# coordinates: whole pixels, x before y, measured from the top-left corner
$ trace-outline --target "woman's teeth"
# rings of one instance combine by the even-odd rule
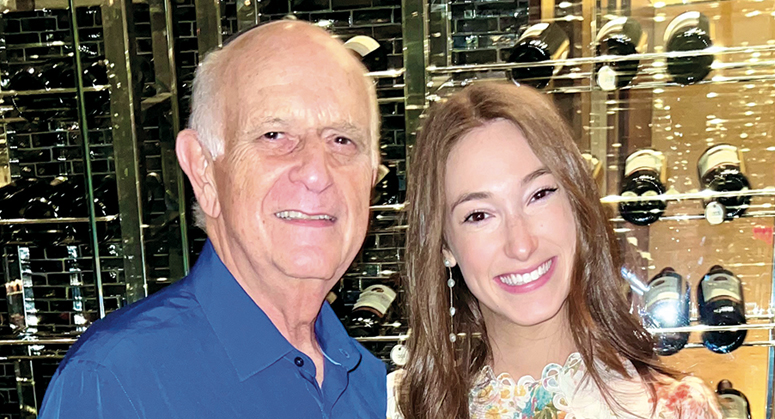
[[[550,269],[552,262],[552,258],[531,272],[522,274],[515,274],[503,275],[499,277],[500,281],[507,285],[514,286],[523,285],[532,282],[536,280],[545,274]]]

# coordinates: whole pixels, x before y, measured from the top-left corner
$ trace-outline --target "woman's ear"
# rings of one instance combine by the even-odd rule
[[[445,266],[451,268],[456,266],[457,264],[456,259],[450,250],[449,250],[445,248],[443,250],[442,248],[442,253],[444,261]]]

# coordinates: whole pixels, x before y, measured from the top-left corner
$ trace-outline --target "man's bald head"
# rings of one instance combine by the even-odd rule
[[[226,123],[232,107],[241,105],[234,99],[245,83],[260,83],[262,79],[272,77],[289,79],[303,77],[315,84],[316,79],[330,80],[332,75],[337,79],[349,78],[349,80],[364,83],[372,120],[369,133],[372,143],[372,160],[375,166],[378,161],[379,115],[373,81],[364,76],[366,69],[341,42],[319,27],[303,21],[284,21],[265,24],[238,35],[219,50],[209,53],[198,68],[193,86],[189,127],[197,132],[200,141],[214,158],[224,153],[225,141],[233,124]]]

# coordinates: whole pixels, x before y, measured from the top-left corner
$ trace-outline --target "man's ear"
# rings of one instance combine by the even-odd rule
[[[206,215],[211,218],[217,218],[220,214],[220,204],[218,199],[217,190],[213,174],[214,174],[213,161],[209,152],[205,149],[199,141],[197,132],[190,129],[184,129],[178,134],[176,142],[176,151],[178,162],[192,185],[197,201]]]

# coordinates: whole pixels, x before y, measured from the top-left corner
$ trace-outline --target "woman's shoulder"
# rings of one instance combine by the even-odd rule
[[[664,417],[687,419],[721,419],[722,415],[716,395],[701,379],[693,376],[686,376],[680,379],[675,379],[668,377],[661,377],[655,385],[655,391],[657,399],[657,413],[663,413]]]
[[[387,419],[402,419],[398,407],[398,394],[400,383],[405,371],[401,369],[394,371],[387,375]]]

